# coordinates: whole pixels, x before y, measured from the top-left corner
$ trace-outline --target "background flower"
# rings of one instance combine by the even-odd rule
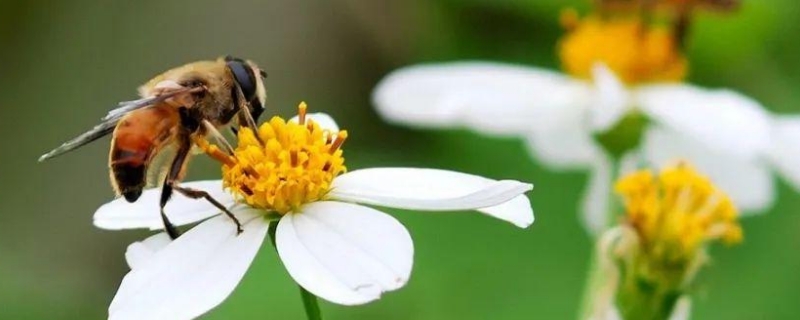
[[[601,319],[614,310],[619,314],[612,318],[631,319],[663,319],[679,317],[686,318],[690,315],[688,301],[696,291],[700,270],[706,267],[710,260],[709,249],[713,243],[738,244],[743,240],[743,231],[739,223],[738,210],[727,195],[688,163],[682,162],[657,171],[648,169],[636,171],[625,175],[615,182],[615,192],[620,198],[622,214],[619,223],[605,232],[598,240],[597,251],[599,270],[604,276],[590,288],[589,303],[584,311],[593,318]]]
[[[379,113],[389,122],[416,127],[441,128],[467,128],[491,135],[520,136],[526,139],[534,157],[556,169],[590,169],[592,175],[582,206],[584,222],[593,233],[601,231],[607,222],[608,195],[613,163],[628,152],[643,153],[639,161],[660,167],[677,159],[686,158],[695,162],[730,194],[738,206],[749,212],[759,212],[769,207],[775,199],[770,171],[774,162],[800,164],[800,158],[792,157],[793,151],[769,154],[772,145],[786,139],[774,133],[770,126],[775,118],[757,101],[728,89],[707,89],[678,82],[686,75],[686,62],[663,26],[644,26],[637,20],[627,17],[602,19],[593,14],[574,23],[559,41],[559,53],[565,74],[541,68],[486,62],[461,62],[410,66],[391,72],[374,90],[373,101]],[[784,131],[791,131],[793,125],[783,121]],[[781,148],[800,149],[783,143]]]

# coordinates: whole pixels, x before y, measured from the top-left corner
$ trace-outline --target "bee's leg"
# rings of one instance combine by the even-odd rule
[[[230,129],[235,137],[238,137],[239,128],[243,125],[244,120],[241,115],[241,105],[239,102],[239,94],[237,94],[241,91],[234,81],[234,85],[231,91],[232,99],[233,100],[235,116],[237,117],[237,123],[239,127],[230,126]]]
[[[242,123],[255,132],[257,132],[257,127],[256,123],[251,114],[248,108],[243,108],[245,109],[240,110],[238,114],[239,114],[239,121],[241,127]]]
[[[168,201],[171,197],[173,191],[173,187],[165,181],[164,185],[162,187],[162,191],[160,201],[160,213],[164,227],[166,232],[172,240],[177,239],[180,235],[180,231],[170,222],[165,213],[164,209]]]
[[[243,232],[242,226],[239,220],[224,206],[205,191],[178,186],[177,184],[173,184],[172,187],[176,191],[187,197],[194,199],[200,199],[202,198],[209,202],[224,213],[233,220],[237,227],[237,231],[239,234]]]
[[[239,126],[245,126],[249,128],[255,132],[257,132],[257,125],[251,113],[252,112],[240,87],[235,84],[232,92],[233,96],[233,101],[238,111],[238,122]],[[260,115],[263,111],[263,107],[257,110],[257,115]],[[256,137],[260,142],[260,139],[257,134]]]
[[[223,135],[207,120],[202,120],[202,124],[209,135],[215,139],[217,143],[223,146],[226,152],[230,155],[234,155],[234,149]]]
[[[181,175],[192,145],[190,140],[184,136],[180,135],[177,137],[178,141],[178,148],[175,156],[169,168],[162,187],[162,191],[160,201],[160,212],[165,230],[172,239],[176,239],[180,234],[179,230],[170,222],[164,210],[167,203],[171,197],[173,192],[174,186],[179,179]]]
[[[254,123],[257,123],[258,120],[265,109],[264,107],[258,99],[254,99],[250,104],[252,110],[248,113],[249,117],[253,119]]]
[[[248,127],[255,131],[256,129],[257,131],[257,125],[249,109],[250,108],[243,108],[243,109],[239,111],[239,121],[241,126],[242,121]]]

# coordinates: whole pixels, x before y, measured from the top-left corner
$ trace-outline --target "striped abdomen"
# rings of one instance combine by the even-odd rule
[[[180,124],[177,109],[167,104],[163,104],[132,111],[120,120],[114,131],[110,149],[109,162],[111,183],[117,193],[125,197],[127,201],[132,202],[138,199],[147,184],[147,177],[148,167],[153,158],[167,145],[173,140],[173,136]]]

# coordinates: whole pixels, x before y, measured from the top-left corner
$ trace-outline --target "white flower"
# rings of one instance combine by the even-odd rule
[[[685,72],[685,63],[678,52],[666,52],[656,57],[667,57],[660,61],[644,60],[639,41],[641,35],[639,22],[609,22],[590,17],[585,20],[586,28],[577,27],[561,44],[561,60],[570,73],[566,74],[540,68],[489,62],[471,61],[416,65],[394,71],[379,83],[373,93],[373,102],[379,114],[391,123],[424,128],[469,128],[488,135],[524,137],[533,156],[546,166],[556,169],[585,169],[591,172],[581,211],[587,227],[596,234],[607,222],[606,213],[614,163],[596,137],[614,130],[627,119],[643,115],[646,119],[638,148],[633,152],[634,162],[660,167],[680,159],[687,160],[705,172],[733,198],[739,208],[751,213],[768,208],[774,199],[773,171],[780,173],[797,189],[800,185],[800,119],[775,117],[756,101],[736,92],[725,89],[708,89],[678,82]],[[672,41],[657,30],[647,34],[647,41]],[[604,63],[612,60],[621,73]],[[644,65],[651,74],[640,73]],[[671,48],[667,42],[661,48]]]
[[[172,242],[162,233],[129,246],[126,257],[132,270],[126,275],[109,309],[110,319],[186,319],[199,316],[218,305],[231,293],[242,278],[268,234],[270,219],[277,219],[276,245],[279,256],[292,278],[306,290],[330,302],[346,305],[358,305],[378,299],[382,293],[402,288],[408,280],[412,269],[414,247],[408,232],[394,217],[365,205],[429,211],[451,211],[474,210],[527,228],[534,220],[531,204],[524,193],[533,189],[531,184],[508,180],[498,181],[474,175],[435,169],[397,168],[377,168],[356,170],[334,176],[322,199],[305,198],[297,205],[288,197],[289,211],[281,212],[281,199],[276,199],[271,210],[251,204],[266,199],[255,186],[237,182],[256,175],[258,183],[269,183],[267,172],[257,170],[266,160],[245,169],[248,177],[237,175],[254,148],[246,148],[253,135],[240,132],[236,166],[224,169],[225,182],[229,190],[224,190],[222,180],[182,183],[186,187],[203,190],[229,208],[243,225],[243,233],[237,235],[234,223],[207,202],[176,196],[167,204],[166,211],[173,224],[182,225],[202,221]],[[94,224],[103,229],[162,228],[162,222],[157,210],[159,190],[148,190],[133,204],[118,199],[99,208],[94,217]],[[328,161],[325,171],[336,170],[341,150],[329,147],[337,142],[328,140],[315,155],[316,140],[304,146],[309,152],[291,156],[295,170],[307,160],[305,170],[311,173],[292,178],[297,183],[320,172],[312,168],[316,160]],[[268,147],[255,153],[275,151],[277,147],[265,132],[274,129],[277,135],[309,128],[309,137],[320,138],[317,124],[287,123],[274,119],[259,130],[259,135]],[[227,193],[241,188],[251,188],[249,197]],[[311,194],[316,192],[305,185],[301,188]],[[283,145],[290,151],[294,145]]]

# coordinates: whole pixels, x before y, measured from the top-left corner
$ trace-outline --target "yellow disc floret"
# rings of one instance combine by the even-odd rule
[[[730,245],[742,241],[742,229],[738,222],[737,211],[731,199],[706,178],[684,162],[664,169],[658,173],[646,170],[631,173],[618,180],[615,188],[624,203],[625,217],[619,229],[623,231],[618,239],[619,247],[613,252],[617,258],[619,279],[614,300],[623,319],[667,319],[672,312],[677,298],[685,294],[692,288],[699,270],[708,262],[707,246],[716,240]]]
[[[648,254],[656,256],[661,260],[676,262],[691,260],[702,246],[714,240],[720,240],[729,244],[738,243],[742,238],[742,231],[738,222],[737,211],[730,198],[715,186],[705,177],[686,164],[680,164],[666,168],[656,176],[651,171],[645,170],[632,173],[620,179],[615,186],[624,201],[626,214],[626,221],[638,234],[644,250]]]
[[[615,17],[603,18],[591,15],[580,20],[574,11],[565,11],[562,15],[562,22],[569,30],[559,43],[559,55],[564,71],[576,77],[590,79],[593,66],[599,63],[606,64],[624,83],[633,84],[650,82],[679,81],[684,79],[687,73],[687,62],[680,50],[678,43],[670,29],[655,25],[644,24],[639,17]]]
[[[318,123],[306,118],[306,107],[303,102],[299,108],[299,121],[287,121],[279,117],[274,117],[268,122],[260,126],[257,133],[248,128],[242,128],[238,133],[238,144],[233,154],[223,167],[223,179],[224,187],[230,190],[238,197],[251,206],[283,214],[297,209],[303,204],[323,199],[329,190],[333,179],[345,171],[343,152],[340,147],[347,137],[347,131],[332,132],[321,128]]]

